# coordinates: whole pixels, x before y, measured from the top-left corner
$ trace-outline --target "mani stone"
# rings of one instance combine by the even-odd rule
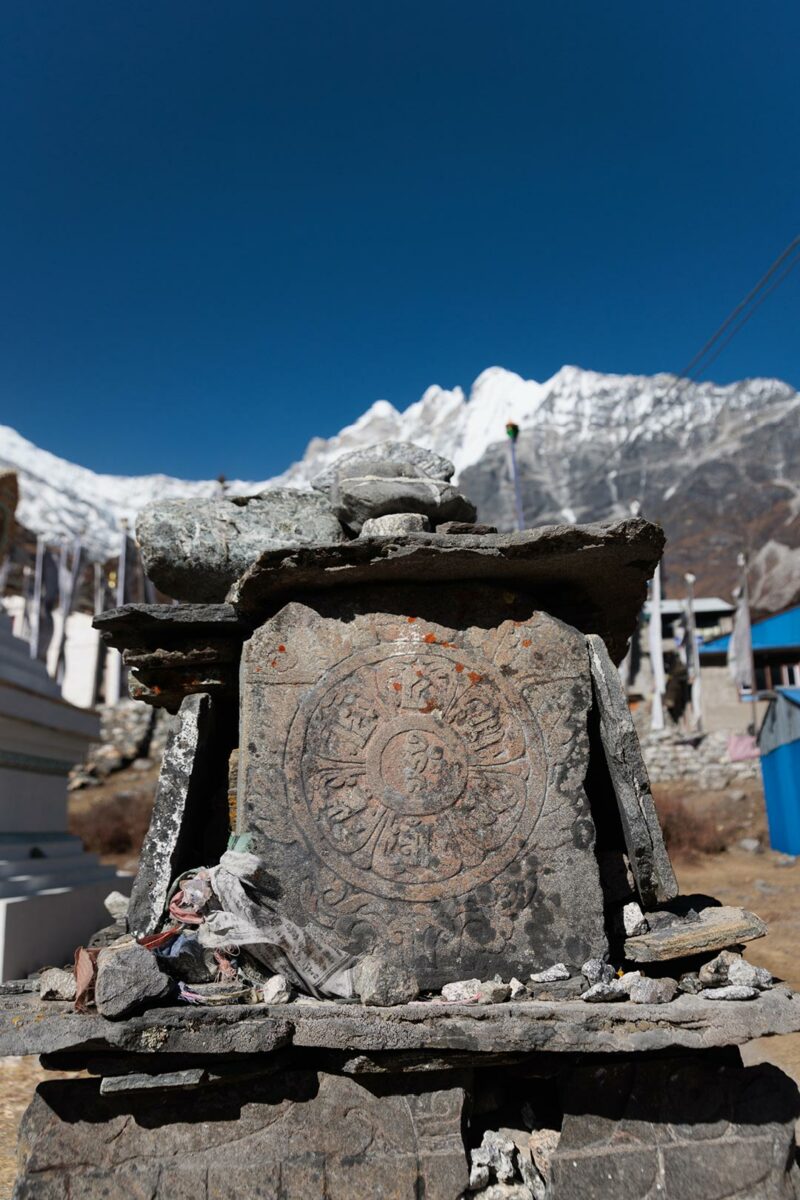
[[[670,914],[649,914],[651,927],[650,932],[625,940],[625,956],[635,962],[647,962],[671,960],[719,950],[736,943],[752,940],[765,935],[767,931],[765,924],[756,915],[734,907],[721,906],[706,908],[693,916],[674,916]],[[656,924],[654,917],[658,915],[667,918]]]
[[[197,601],[222,601],[230,587],[265,550],[291,546],[341,542],[345,536],[327,500],[318,492],[287,488],[273,488],[251,497],[229,497],[213,499],[176,499],[157,501],[146,506],[138,516],[136,530],[146,574],[162,592],[178,600]]]
[[[392,1094],[355,1079],[311,1070],[286,1070],[249,1080],[215,1081],[213,1086],[195,1086],[189,1097],[181,1086],[101,1095],[95,1079],[50,1080],[41,1084],[21,1123],[19,1195],[34,1200],[72,1196],[87,1200],[127,1197],[262,1200],[348,1200],[358,1198],[449,1200],[464,1193],[469,1179],[462,1132],[467,1098],[456,1073],[450,1087],[422,1081],[406,1094]]]
[[[422,532],[430,530],[430,521],[426,516],[413,512],[408,513],[396,513],[368,519],[362,525],[360,536],[365,537],[380,536],[378,537],[394,536],[411,532]]]
[[[539,963],[561,961],[570,966],[607,953],[592,817],[583,785],[589,754],[587,720],[592,691],[584,636],[501,589],[442,585],[392,590],[344,590],[288,604],[256,631],[244,647],[237,812],[238,832],[253,835],[253,851],[265,860],[282,914],[343,951],[358,956],[376,951],[414,973],[422,990],[436,990],[452,979],[525,978]]]
[[[118,947],[110,947],[100,951],[97,962],[97,977],[95,987],[95,1003],[99,1014],[105,1018],[118,1019],[132,1014],[167,997],[173,989],[172,980],[160,971],[155,955],[142,946],[132,943]]]
[[[621,680],[602,639],[594,633],[587,637],[594,693],[599,717],[600,736],[612,785],[617,799],[629,861],[640,897],[647,907],[666,902],[678,895],[678,886],[664,843],[639,742]]]
[[[312,487],[330,497],[339,478],[356,478],[372,471],[378,462],[402,463],[416,468],[418,473],[433,479],[450,481],[455,469],[453,463],[432,451],[408,442],[384,442],[342,455],[312,480]]]
[[[475,506],[450,483],[424,477],[415,478],[406,476],[386,477],[373,475],[355,478],[339,478],[333,505],[336,514],[343,523],[355,532],[359,532],[365,521],[396,513],[416,513],[424,515],[435,525],[448,520],[473,521],[476,515]]]

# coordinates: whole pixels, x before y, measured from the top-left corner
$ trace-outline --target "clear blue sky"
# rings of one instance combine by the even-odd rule
[[[650,372],[681,367],[800,227],[800,7],[795,0],[511,0],[341,0],[6,0],[0,11],[0,227],[2,274],[0,322],[0,418],[39,444],[98,470],[257,478],[276,472],[300,455],[310,436],[332,434],[381,396],[404,408],[431,383],[466,386],[492,363],[543,380],[566,362],[604,371]],[[800,387],[800,268],[764,306],[711,371],[718,380],[769,373]]]

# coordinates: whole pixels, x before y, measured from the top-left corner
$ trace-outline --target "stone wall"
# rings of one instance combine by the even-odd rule
[[[760,780],[760,766],[758,758],[735,763],[730,760],[727,745],[728,733],[718,731],[688,740],[682,735],[666,732],[640,734],[642,750],[651,782],[655,784],[673,781],[680,781],[708,791],[740,786],[750,780]]]

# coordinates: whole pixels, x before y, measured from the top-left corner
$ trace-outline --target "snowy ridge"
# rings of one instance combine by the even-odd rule
[[[402,412],[385,400],[377,400],[357,421],[329,439],[313,438],[301,459],[276,478],[259,482],[233,481],[227,487],[231,494],[251,494],[271,485],[306,486],[321,469],[343,453],[388,439],[416,442],[451,458],[484,518],[509,526],[508,514],[496,509],[495,499],[505,459],[505,423],[511,419],[519,425],[526,518],[531,525],[547,520],[587,520],[628,511],[632,495],[648,501],[645,514],[667,519],[688,486],[689,475],[709,466],[736,463],[749,451],[753,460],[747,486],[779,487],[794,517],[800,512],[797,460],[800,396],[784,382],[757,378],[729,385],[679,383],[673,376],[606,375],[567,365],[545,383],[529,380],[495,365],[480,373],[469,392],[433,386]],[[117,552],[121,519],[133,521],[137,512],[150,500],[172,496],[212,496],[219,490],[216,481],[186,481],[161,475],[123,476],[97,474],[36,447],[10,428],[0,426],[0,465],[18,470],[21,496],[18,516],[23,526],[54,539],[81,533],[90,552],[99,558]]]

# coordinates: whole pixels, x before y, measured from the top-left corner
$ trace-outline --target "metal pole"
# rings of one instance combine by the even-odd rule
[[[116,704],[122,696],[124,673],[121,652],[117,650],[112,650],[109,662],[109,682],[107,703]],[[126,592],[127,544],[127,521],[123,519],[121,523],[121,544],[118,562],[116,590],[116,601],[117,607],[121,607],[125,604]]]
[[[702,708],[702,696],[694,605],[694,585],[696,578],[693,574],[687,573],[684,577],[687,587],[687,595],[685,605],[687,648],[687,665],[691,690],[691,698],[695,729],[698,733],[703,731]]]

